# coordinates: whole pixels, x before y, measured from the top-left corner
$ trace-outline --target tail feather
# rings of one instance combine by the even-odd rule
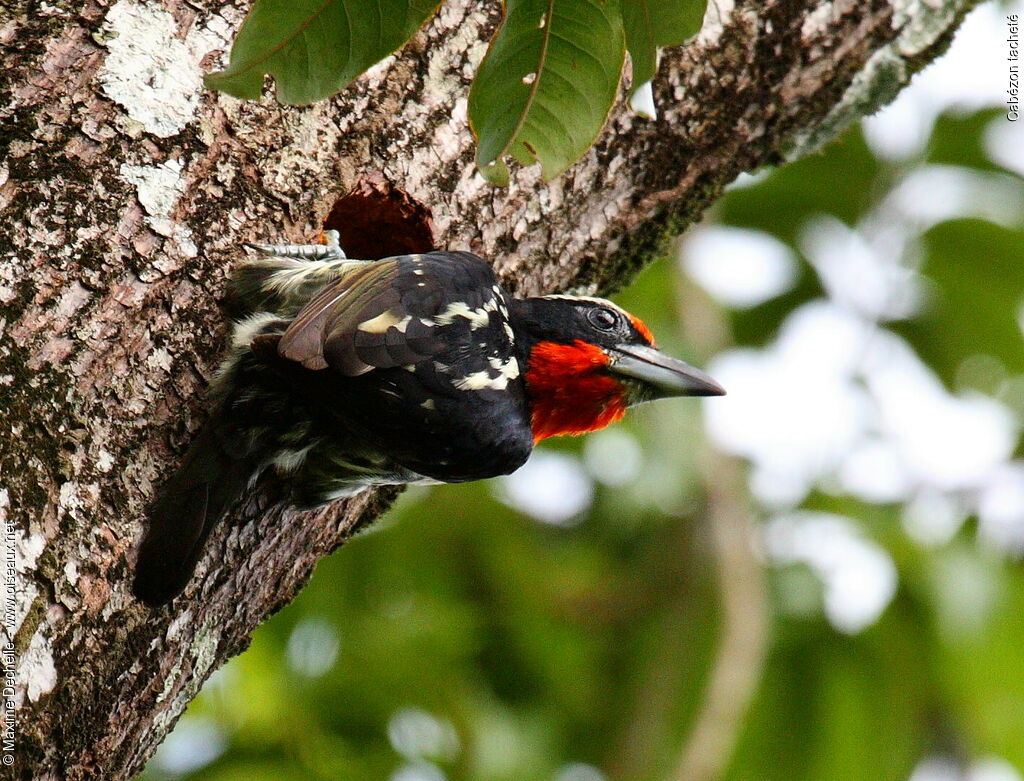
[[[212,424],[207,424],[190,447],[179,469],[162,488],[148,512],[149,526],[139,549],[133,591],[140,600],[154,607],[170,601],[183,590],[191,578],[210,533],[232,504],[244,491],[253,472],[250,460],[231,457],[220,444]]]

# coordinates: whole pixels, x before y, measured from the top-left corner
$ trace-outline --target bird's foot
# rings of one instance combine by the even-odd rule
[[[244,246],[270,256],[310,260],[332,261],[348,259],[339,242],[339,233],[335,230],[326,230],[323,234],[327,244],[313,244],[303,245],[299,244],[271,245],[245,243]]]

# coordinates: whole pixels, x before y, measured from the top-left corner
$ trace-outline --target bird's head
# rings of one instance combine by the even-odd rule
[[[621,418],[628,407],[651,400],[673,396],[724,396],[725,390],[705,373],[656,349],[651,332],[641,320],[605,299],[553,295],[515,301],[512,312],[531,410],[532,426],[535,441],[561,434],[580,434],[605,427]]]

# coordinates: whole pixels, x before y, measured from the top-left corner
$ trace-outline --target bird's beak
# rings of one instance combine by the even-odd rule
[[[677,396],[724,396],[726,392],[712,377],[682,361],[666,355],[652,347],[642,345],[622,344],[608,350],[610,361],[609,370],[612,374],[639,381],[654,391],[654,398]]]

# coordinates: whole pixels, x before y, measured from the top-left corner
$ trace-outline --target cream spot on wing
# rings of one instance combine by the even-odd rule
[[[436,410],[436,405],[434,399],[428,399],[419,405],[424,409],[431,410]]]
[[[517,378],[520,373],[520,368],[519,363],[515,356],[511,356],[508,361],[503,362],[500,358],[494,357],[489,357],[488,361],[492,368],[499,372],[499,374],[509,380]]]
[[[381,334],[386,332],[390,327],[394,327],[398,330],[404,333],[406,328],[411,320],[411,316],[400,317],[390,310],[388,310],[373,318],[365,321],[359,324],[358,330],[369,333]]]
[[[464,302],[453,302],[441,313],[434,320],[434,324],[439,325],[447,325],[453,323],[455,319],[460,317],[468,320],[470,324],[470,329],[475,329],[485,327],[489,324],[490,317],[488,312],[484,309],[472,309]]]
[[[500,390],[504,390],[507,386],[509,378],[504,374],[499,374],[497,378],[492,378],[487,370],[474,372],[453,381],[454,386],[459,389],[473,391],[487,389]]]

